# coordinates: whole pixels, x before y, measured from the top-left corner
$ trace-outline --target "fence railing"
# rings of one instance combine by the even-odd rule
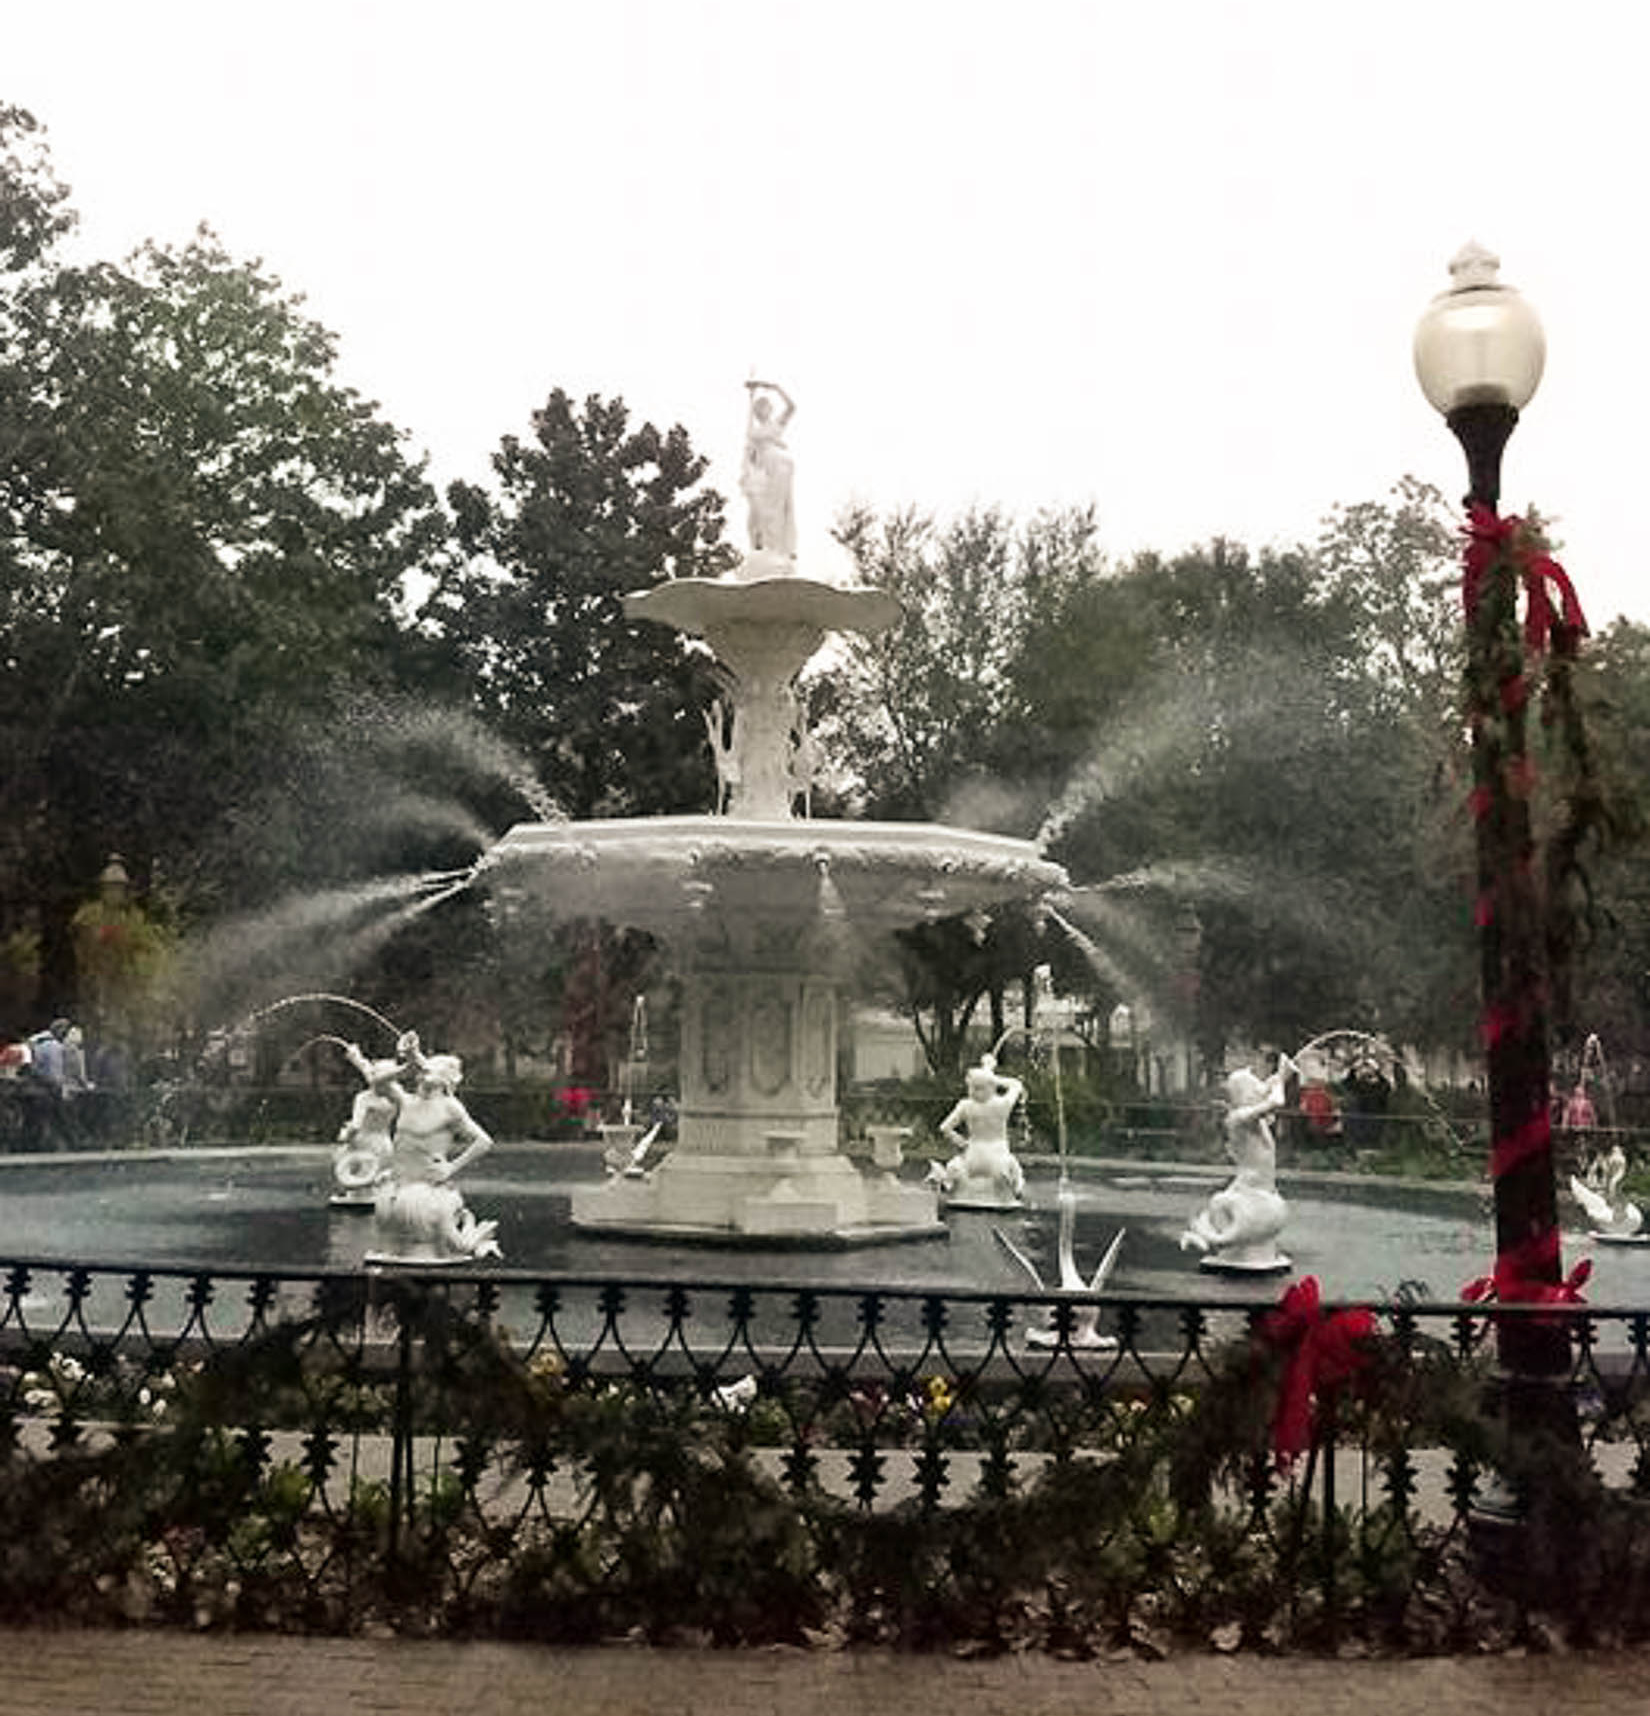
[[[337,1630],[368,1624],[579,1640],[629,1633],[736,1641],[831,1638],[1074,1649],[1161,1648],[1176,1640],[1311,1648],[1350,1636],[1406,1648],[1445,1648],[1557,1625],[1576,1638],[1650,1633],[1650,1311],[1417,1305],[1382,1307],[1351,1368],[1310,1367],[1339,1307],[1280,1331],[1270,1305],[1105,1298],[1094,1346],[1082,1305],[1051,1296],[456,1274],[74,1268],[22,1261],[8,1267],[0,1303],[0,1613]],[[1571,1334],[1563,1436],[1533,1441],[1502,1413],[1493,1324],[1522,1315],[1562,1316]],[[1293,1460],[1280,1461],[1277,1439],[1304,1400],[1308,1433]]]

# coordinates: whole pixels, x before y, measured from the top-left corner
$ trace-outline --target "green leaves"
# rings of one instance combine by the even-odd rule
[[[456,484],[450,497],[465,562],[444,576],[429,610],[489,724],[525,751],[555,801],[575,816],[707,809],[715,789],[700,714],[716,693],[707,658],[678,633],[624,616],[623,596],[675,576],[713,576],[729,566],[720,496],[700,486],[706,470],[681,429],[632,428],[624,402],[592,396],[579,407],[558,388],[534,415],[531,441],[506,436],[494,458],[495,489]]]
[[[334,377],[335,341],[260,264],[236,262],[206,230],[181,247],[146,245],[123,265],[65,263],[51,248],[71,222],[31,120],[0,111],[0,654],[0,870],[9,896],[47,904],[45,968],[64,970],[68,914],[109,850],[125,851],[143,878],[163,866],[176,902],[200,908],[234,887],[233,873],[208,874],[233,811],[269,778],[294,720],[320,718],[343,693],[396,681],[413,653],[403,627],[408,577],[436,569],[448,531],[436,497],[375,408]]]

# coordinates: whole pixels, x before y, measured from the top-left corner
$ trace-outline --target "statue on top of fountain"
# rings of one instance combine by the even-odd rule
[[[472,1118],[455,1093],[462,1076],[462,1062],[451,1054],[424,1055],[415,1033],[407,1033],[397,1043],[397,1058],[415,1077],[410,1093],[397,1079],[386,1084],[397,1105],[392,1148],[386,1172],[379,1182],[374,1212],[384,1246],[369,1255],[369,1261],[420,1264],[442,1263],[499,1256],[495,1221],[478,1221],[450,1181],[493,1146],[491,1136]]]
[[[1025,1091],[1021,1080],[998,1073],[994,1055],[987,1053],[965,1076],[965,1094],[940,1124],[940,1131],[957,1152],[948,1162],[932,1164],[927,1180],[955,1206],[1002,1209],[1018,1207],[1023,1200],[1024,1173],[1008,1142],[1008,1124]]]
[[[1228,1153],[1237,1169],[1232,1179],[1195,1214],[1180,1237],[1180,1248],[1200,1252],[1200,1268],[1262,1273],[1289,1269],[1291,1261],[1277,1249],[1276,1241],[1287,1217],[1287,1206],[1276,1188],[1276,1149],[1269,1116],[1287,1106],[1286,1079],[1295,1068],[1286,1056],[1280,1056],[1277,1068],[1264,1080],[1249,1067],[1233,1071],[1226,1080],[1228,1107],[1225,1123]]]
[[[793,487],[795,466],[783,437],[795,411],[794,402],[779,384],[753,379],[747,381],[748,407],[746,439],[740,486],[747,502],[750,551],[746,564],[751,570],[785,574],[793,570],[797,551]],[[776,415],[775,399],[780,407]]]

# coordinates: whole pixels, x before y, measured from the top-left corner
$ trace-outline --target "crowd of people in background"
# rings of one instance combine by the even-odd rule
[[[127,1083],[123,1058],[117,1046],[107,1045],[100,1052],[88,1049],[81,1026],[64,1016],[28,1036],[0,1045],[0,1097],[10,1106],[11,1131],[19,1148],[30,1150],[79,1149],[101,1142],[108,1100],[124,1093]]]
[[[1395,1085],[1374,1054],[1360,1054],[1343,1073],[1292,1079],[1290,1110],[1295,1118],[1294,1142],[1308,1150],[1331,1151],[1343,1147],[1350,1153],[1379,1146],[1383,1124],[1391,1111]],[[1394,1072],[1401,1077],[1401,1063],[1395,1063]]]

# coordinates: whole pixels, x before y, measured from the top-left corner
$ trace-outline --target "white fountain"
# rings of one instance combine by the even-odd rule
[[[782,438],[793,407],[780,389],[754,381],[742,487],[750,506],[750,548],[735,571],[716,579],[677,579],[627,597],[626,613],[703,638],[724,670],[728,691],[708,722],[719,776],[716,814],[517,825],[488,857],[495,891],[521,890],[559,918],[595,917],[649,932],[671,952],[683,978],[678,1143],[662,1162],[574,1194],[572,1221],[584,1229],[733,1242],[856,1244],[943,1234],[935,1193],[885,1170],[864,1175],[841,1149],[837,1091],[838,1021],[843,990],[861,939],[1064,887],[1065,873],[1024,840],[923,824],[852,823],[805,816],[818,759],[796,691],[797,676],[831,633],[875,635],[898,619],[898,604],[883,591],[839,586],[797,575],[790,458]]]

